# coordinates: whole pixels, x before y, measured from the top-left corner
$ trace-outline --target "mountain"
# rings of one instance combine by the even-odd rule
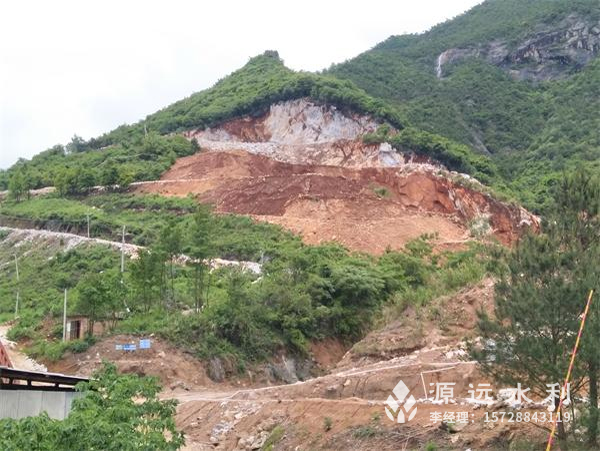
[[[526,422],[489,424],[490,408],[532,408],[499,396],[487,409],[465,397],[469,388],[488,378],[466,354],[467,341],[488,346],[476,324],[494,313],[494,289],[499,276],[563,287],[573,273],[552,270],[554,263],[573,260],[546,252],[554,241],[532,235],[522,242],[539,245],[544,254],[517,251],[530,273],[521,272],[508,249],[527,231],[539,232],[541,220],[527,209],[543,213],[557,179],[579,164],[600,171],[600,115],[599,3],[595,0],[489,0],[462,15],[419,35],[393,36],[361,55],[316,74],[288,69],[276,51],[267,51],[205,90],[88,141],[75,136],[70,143],[51,148],[0,173],[0,223],[0,336],[50,369],[90,375],[106,358],[125,372],[157,376],[166,386],[163,396],[180,399],[176,424],[186,432],[190,449],[292,449],[310,447],[329,449],[397,449],[399,440],[409,449],[534,449],[544,445],[548,434]],[[431,422],[440,407],[426,390],[440,379],[456,382],[456,404],[466,421]],[[402,385],[416,397],[419,411],[411,425],[397,423],[391,409]],[[91,332],[102,322],[103,334],[63,341],[63,311],[75,319],[83,317]],[[123,352],[123,344],[151,338],[151,349]],[[529,309],[526,324],[538,324],[538,310]],[[543,296],[522,296],[527,305]],[[576,331],[564,329],[563,337],[576,337]]]
[[[168,143],[152,155],[140,150],[144,130],[161,135],[217,125],[235,117],[262,115],[273,103],[307,97],[316,101],[334,105],[345,111],[368,114],[401,130],[407,127],[412,131],[404,136],[414,137],[414,130],[442,136],[450,141],[427,135],[417,143],[414,138],[407,141],[411,150],[435,156],[449,168],[471,174],[536,211],[543,211],[552,188],[563,172],[581,164],[599,170],[600,129],[600,64],[596,58],[600,49],[600,6],[596,0],[531,0],[488,0],[460,16],[441,24],[422,34],[393,36],[363,54],[320,73],[295,72],[285,67],[277,52],[269,51],[252,59],[242,68],[224,78],[211,88],[177,102],[132,125],[124,125],[98,138],[71,143],[71,154],[63,159],[64,148],[57,146],[35,157],[29,165],[31,186],[37,188],[51,184],[64,165],[92,167],[98,182],[116,179],[102,172],[114,173],[116,164],[127,180],[155,179],[174,162],[175,158],[194,152],[180,143]],[[105,148],[104,155],[85,156],[73,154]],[[1,173],[0,185],[8,186],[8,173]],[[444,147],[444,158],[434,151]]]
[[[594,0],[565,1],[535,0],[531,1],[489,0],[462,15],[418,35],[394,36],[355,58],[330,68],[326,73],[355,83],[373,96],[389,100],[413,126],[449,137],[493,158],[505,180],[512,184],[516,195],[531,208],[542,209],[548,199],[548,191],[564,171],[582,163],[598,169],[600,142],[600,117],[597,113],[600,99],[600,67],[597,57],[600,50],[600,4]]]
[[[252,59],[242,68],[224,78],[212,87],[173,104],[132,125],[123,125],[110,132],[86,142],[77,137],[65,147],[59,145],[37,155],[29,162],[18,162],[9,172],[23,169],[27,174],[30,188],[39,188],[56,184],[57,179],[62,179],[66,167],[86,173],[87,185],[120,183],[125,184],[134,181],[155,180],[178,158],[195,152],[197,147],[182,139],[182,133],[191,129],[201,129],[222,124],[230,120],[246,116],[258,117],[266,113],[272,105],[278,102],[307,98],[324,105],[330,105],[349,115],[358,114],[369,116],[379,124],[392,127],[399,146],[405,146],[411,151],[426,155],[432,155],[449,169],[470,174],[489,184],[497,181],[496,170],[487,157],[478,155],[467,147],[458,145],[439,136],[422,136],[415,128],[405,126],[405,121],[396,107],[369,95],[352,82],[325,75],[293,71],[285,67],[276,51],[268,51]],[[73,180],[73,185],[82,184],[77,180]],[[77,178],[74,173],[69,178]]]

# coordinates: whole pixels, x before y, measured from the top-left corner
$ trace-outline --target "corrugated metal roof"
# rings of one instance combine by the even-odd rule
[[[0,389],[6,389],[12,386],[16,386],[21,390],[25,385],[34,389],[44,388],[48,389],[64,387],[72,387],[80,382],[89,382],[88,378],[66,375],[57,373],[39,372],[16,369],[4,366],[0,366]],[[34,382],[47,385],[33,385]]]

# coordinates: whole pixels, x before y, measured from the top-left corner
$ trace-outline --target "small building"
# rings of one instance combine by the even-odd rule
[[[71,409],[72,401],[83,394],[74,390],[76,383],[89,381],[89,379],[55,373],[39,372],[20,370],[0,365],[0,418],[11,418],[16,419],[39,415],[44,411],[52,418],[61,420],[67,417]]]
[[[82,315],[77,315],[73,316],[68,316],[66,323],[66,337],[67,341],[83,339],[88,331],[89,321],[89,317]],[[93,328],[92,335],[97,336],[103,335],[108,329],[108,323],[105,321],[96,321]]]

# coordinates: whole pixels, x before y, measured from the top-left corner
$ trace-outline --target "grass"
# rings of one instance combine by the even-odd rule
[[[386,187],[382,187],[376,186],[377,187],[373,187],[373,190],[376,195],[380,198],[388,198],[390,197],[390,193],[388,189]]]
[[[120,241],[122,227],[126,226],[126,242],[146,246],[157,241],[164,226],[169,223],[177,223],[186,228],[191,222],[198,203],[192,198],[167,198],[156,195],[109,194],[64,198],[53,195],[36,198],[20,202],[3,202],[0,206],[0,224],[16,221],[23,226],[34,228],[49,228],[86,235],[87,223],[86,214],[90,215],[90,236],[116,241]],[[276,225],[257,222],[247,217],[232,215],[210,215],[211,225],[215,233],[215,244],[218,255],[224,258],[258,261],[264,255],[276,256],[290,248],[298,248],[301,244],[299,239]]]
[[[260,279],[231,269],[222,269],[211,274],[210,300],[201,313],[183,314],[193,307],[193,268],[186,266],[174,265],[173,295],[163,292],[147,311],[134,288],[130,271],[132,262],[126,261],[123,285],[126,297],[118,304],[130,308],[111,333],[144,334],[154,333],[201,359],[224,358],[239,366],[268,359],[279,349],[301,356],[307,356],[310,340],[332,337],[354,342],[369,331],[377,317],[406,305],[425,305],[438,296],[472,283],[482,277],[485,271],[480,249],[473,247],[461,252],[434,256],[428,236],[407,244],[405,252],[388,252],[379,257],[350,252],[339,245],[306,246],[296,237],[275,226],[256,223],[247,217],[209,215],[211,244],[220,257],[258,260],[263,258],[263,274]],[[14,310],[14,298],[17,286],[12,253],[17,249],[20,269],[21,285],[21,318],[11,331],[13,338],[29,341],[32,354],[54,360],[70,349],[58,341],[62,331],[58,325],[62,311],[62,287],[69,286],[69,313],[76,313],[80,305],[79,292],[83,277],[89,274],[115,274],[120,264],[119,252],[103,245],[83,244],[68,250],[65,242],[50,239],[40,246],[35,242],[23,242],[18,249],[7,239],[0,241],[0,314],[9,318]],[[125,224],[129,233],[128,240],[150,246],[160,243],[163,229],[181,228],[184,252],[192,250],[191,237],[195,202],[191,199],[166,199],[155,196],[133,196],[113,194],[63,199],[50,196],[17,203],[9,202],[2,205],[0,214],[8,214],[36,224],[49,219],[55,225],[73,225],[85,211],[94,210],[94,221],[104,223],[106,238]]]
[[[428,253],[424,263],[413,268],[415,278],[421,282],[417,285],[396,291],[382,309],[381,322],[387,323],[401,316],[408,306],[419,308],[430,305],[432,301],[442,296],[451,294],[466,286],[470,286],[476,283],[489,273],[488,260],[484,255],[490,251],[473,242],[467,250],[444,254],[438,259],[432,254]]]
[[[272,451],[273,447],[284,437],[285,433],[285,429],[280,425],[274,427],[269,436],[263,445],[261,449],[263,451]]]
[[[47,361],[55,362],[60,360],[66,352],[78,353],[82,353],[88,350],[96,341],[94,337],[91,337],[86,339],[74,340],[65,342],[59,341],[38,340],[32,345],[25,349],[26,353],[36,359],[43,359]]]
[[[378,432],[376,428],[370,425],[364,425],[366,426],[361,426],[357,428],[353,431],[353,437],[357,439],[366,439],[374,437]]]

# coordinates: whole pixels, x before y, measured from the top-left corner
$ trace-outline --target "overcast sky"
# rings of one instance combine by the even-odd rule
[[[105,0],[96,2],[74,1],[20,1],[2,2],[0,13],[0,168],[7,168],[20,157],[27,158],[58,143],[66,144],[75,133],[88,140],[121,124],[134,122],[179,99],[206,88],[247,62],[248,58],[269,49],[278,50],[286,65],[294,69],[319,70],[357,55],[393,34],[421,32],[440,22],[466,11],[481,0],[325,1],[306,0],[299,2],[269,1],[147,1]]]

